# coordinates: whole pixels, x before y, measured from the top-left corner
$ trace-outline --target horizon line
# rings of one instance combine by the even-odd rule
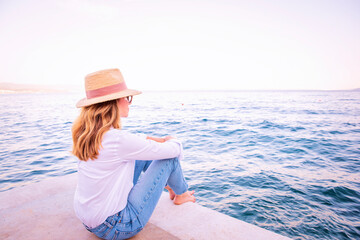
[[[287,91],[294,92],[300,92],[309,91],[307,92],[316,91],[360,91],[360,87],[356,88],[346,89],[260,89],[262,88],[256,89],[181,89],[177,90],[173,89],[163,89],[159,90],[153,89],[145,89],[140,91],[149,92],[249,92],[253,91],[264,92],[274,91],[279,92]],[[48,91],[54,90],[52,87],[57,87],[62,86],[62,89],[57,88],[56,90],[61,91],[70,92],[79,91],[83,91],[83,86],[79,85],[71,84],[24,84],[20,83],[0,82],[0,90],[8,90],[17,92],[29,90],[36,91],[36,90],[43,91],[50,90]],[[65,88],[68,87],[69,89]]]

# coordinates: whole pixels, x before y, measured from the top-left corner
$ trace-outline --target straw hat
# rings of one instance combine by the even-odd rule
[[[109,69],[103,70],[88,74],[85,78],[85,84],[86,98],[81,99],[76,105],[77,108],[88,106],[94,104],[108,101],[129,96],[141,94],[141,92],[136,90],[128,89],[126,85],[123,77],[119,69]]]

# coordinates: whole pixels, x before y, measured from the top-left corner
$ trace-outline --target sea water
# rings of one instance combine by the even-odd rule
[[[147,92],[134,98],[128,118],[122,120],[123,130],[144,133],[153,136],[173,135],[183,141],[185,157],[182,166],[187,180],[192,190],[196,191],[197,202],[202,205],[239,219],[296,239],[360,239],[360,92],[342,91],[245,91],[229,92]],[[79,111],[74,105],[83,95],[74,93],[67,94],[16,94],[0,95],[0,191],[4,191],[52,177],[64,175],[76,172],[76,159],[71,156],[71,126]]]

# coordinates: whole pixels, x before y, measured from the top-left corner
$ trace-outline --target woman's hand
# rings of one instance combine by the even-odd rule
[[[171,139],[173,139],[175,138],[171,136],[167,136],[163,138],[165,142]]]
[[[171,136],[167,136],[163,138],[159,138],[155,137],[147,136],[147,140],[148,139],[161,143],[163,143],[171,139],[173,139],[175,138]]]
[[[165,142],[165,139],[164,138],[160,138],[148,136],[147,137],[146,139],[148,139],[161,143]]]

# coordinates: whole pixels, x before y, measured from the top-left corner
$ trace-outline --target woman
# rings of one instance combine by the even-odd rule
[[[128,117],[129,109],[133,96],[142,93],[135,90],[128,89],[121,73],[118,69],[107,69],[90,74],[85,77],[86,97],[77,103],[77,107],[82,108],[80,115],[74,123],[72,128],[73,146],[73,153],[78,159],[78,182],[74,199],[74,207],[75,213],[89,231],[104,239],[126,239],[133,236],[143,229],[155,208],[164,188],[168,189],[171,199],[176,204],[181,204],[187,202],[195,202],[194,191],[188,191],[188,186],[185,181],[179,161],[182,157],[182,146],[179,141],[169,136],[164,138],[147,137],[143,135],[137,135],[121,130],[120,117]],[[140,172],[144,172],[140,179]]]

